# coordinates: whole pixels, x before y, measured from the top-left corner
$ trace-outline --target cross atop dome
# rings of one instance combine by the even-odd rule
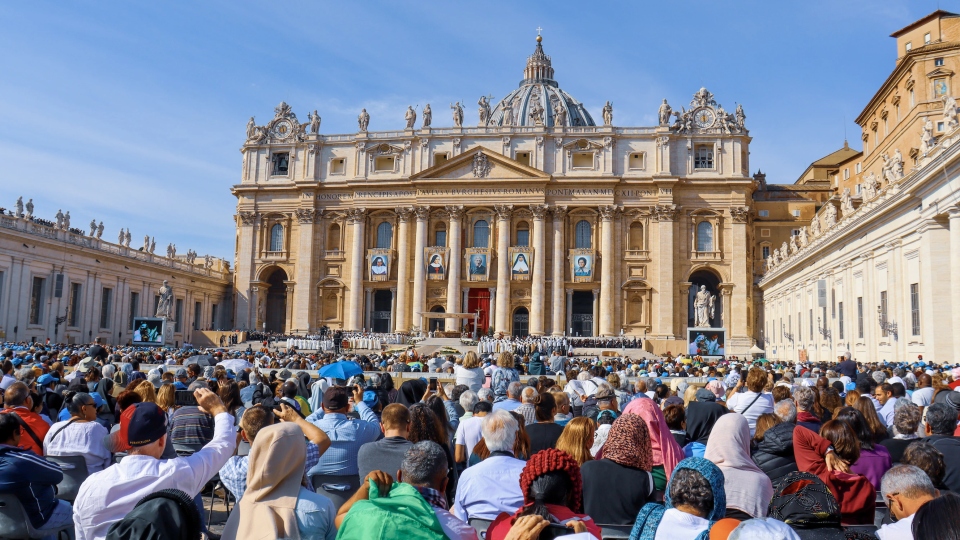
[[[524,82],[520,84],[548,82],[548,84],[553,82],[554,72],[552,67],[551,58],[545,54],[542,48],[542,37],[540,33],[542,29],[537,27],[538,35],[536,39],[537,43],[534,54],[528,57],[526,67],[524,71]]]

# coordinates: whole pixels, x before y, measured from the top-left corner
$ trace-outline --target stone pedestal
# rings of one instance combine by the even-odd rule
[[[163,331],[163,345],[166,347],[174,347],[174,327],[175,321],[170,319],[164,318]]]

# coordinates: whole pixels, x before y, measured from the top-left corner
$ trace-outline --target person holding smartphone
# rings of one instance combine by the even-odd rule
[[[307,417],[306,421],[316,426],[326,434],[332,443],[329,450],[322,455],[318,464],[308,471],[308,476],[321,475],[347,476],[359,474],[358,457],[360,448],[363,444],[377,440],[382,433],[379,420],[374,412],[363,400],[363,390],[358,384],[352,387],[336,386],[328,388],[324,393],[321,408]],[[351,397],[361,418],[357,419],[348,418]]]

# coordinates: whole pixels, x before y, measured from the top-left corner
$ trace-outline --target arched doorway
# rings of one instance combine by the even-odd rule
[[[529,335],[529,313],[526,307],[519,307],[514,312],[512,326],[512,336],[521,338]]]
[[[695,327],[695,298],[702,285],[711,294],[715,296],[714,305],[713,316],[710,320],[710,327],[718,328],[723,327],[724,323],[722,319],[723,307],[719,288],[721,280],[719,276],[711,271],[702,269],[694,272],[690,275],[689,281],[691,284],[688,294],[687,327]]]
[[[572,333],[573,336],[593,336],[593,308],[594,296],[592,291],[574,291],[572,295],[571,315]]]
[[[267,291],[265,322],[265,327],[266,331],[271,332],[284,333],[286,320],[286,286],[285,282],[288,278],[284,270],[280,268],[275,268],[265,280],[269,285]]]
[[[445,319],[441,318],[430,318],[429,321],[429,331],[434,332],[443,331],[445,327]],[[438,305],[431,309],[431,312],[436,313],[445,313],[444,307]]]

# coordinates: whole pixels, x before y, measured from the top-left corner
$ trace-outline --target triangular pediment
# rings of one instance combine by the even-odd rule
[[[932,79],[939,77],[948,77],[953,75],[954,71],[941,67],[939,67],[934,70],[926,74],[927,77]]]
[[[410,180],[468,180],[501,179],[536,180],[549,181],[550,175],[542,171],[482,147],[470,150],[443,163],[424,170],[411,176]],[[484,155],[478,158],[478,154]]]

